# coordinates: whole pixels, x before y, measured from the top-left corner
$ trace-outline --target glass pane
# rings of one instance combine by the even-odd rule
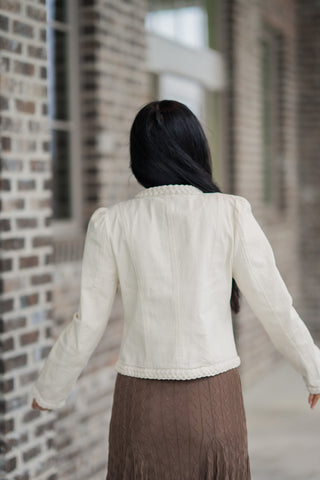
[[[159,1],[149,1],[149,11],[146,16],[145,21],[145,25],[146,29],[153,32],[183,44],[190,47],[199,48],[208,46],[208,24],[207,11],[203,1],[169,1],[163,2]]]
[[[277,201],[280,209],[286,209],[286,180],[285,176],[286,172],[285,157],[285,129],[286,117],[285,119],[286,107],[285,103],[286,97],[285,87],[286,85],[286,74],[285,70],[286,66],[284,51],[284,36],[282,33],[276,36],[275,76],[277,78],[275,79],[276,97],[275,101],[276,111],[275,127],[276,143],[276,148],[277,156],[276,160],[277,170],[275,174],[277,181]]]
[[[48,86],[49,108],[49,118],[59,120],[69,120],[69,96],[68,73],[68,33],[60,31],[51,27],[47,27],[47,42],[48,64]]]
[[[263,103],[262,107],[263,147],[264,183],[263,189],[264,193],[264,200],[267,204],[271,199],[271,173],[272,151],[272,141],[271,118],[271,101],[270,92],[271,94],[270,75],[271,62],[270,53],[270,43],[264,40],[261,44],[262,52],[262,97]]]
[[[68,0],[46,0],[47,21],[53,20],[65,23],[69,22],[68,21],[68,15],[67,8]]]
[[[199,119],[205,119],[205,110],[204,91],[202,86],[198,83],[192,80],[173,74],[166,73],[159,76],[159,99],[172,99],[185,103]]]
[[[53,181],[53,214],[55,219],[65,219],[71,217],[71,150],[70,146],[71,142],[70,135],[72,134],[68,131],[64,131],[53,129],[51,131],[51,149],[52,159]]]

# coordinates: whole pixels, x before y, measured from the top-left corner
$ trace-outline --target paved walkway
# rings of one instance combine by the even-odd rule
[[[252,480],[320,480],[320,400],[312,410],[308,402],[308,393],[302,378],[287,361],[283,359],[274,371],[253,386],[243,391],[247,420],[249,452],[252,476]]]

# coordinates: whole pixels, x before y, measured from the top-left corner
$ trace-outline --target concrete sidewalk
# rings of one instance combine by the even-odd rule
[[[320,480],[320,400],[312,410],[308,402],[308,393],[302,378],[287,361],[283,360],[278,364],[273,372],[263,378],[253,386],[243,391],[247,420],[249,452],[252,476],[252,480]]]

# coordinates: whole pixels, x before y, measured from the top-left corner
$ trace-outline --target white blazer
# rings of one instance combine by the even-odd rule
[[[71,322],[66,325],[50,351],[37,380],[32,386],[32,392],[40,406],[52,409],[62,407],[106,329],[117,289],[119,284],[124,310],[124,327],[118,360],[115,365],[116,372],[135,377],[161,379],[190,379],[217,374],[240,365],[240,359],[235,344],[230,303],[233,276],[257,318],[262,324],[276,348],[285,356],[302,376],[310,393],[320,393],[320,350],[315,344],[307,327],[293,306],[291,296],[277,268],[271,246],[252,212],[250,203],[242,196],[220,193],[205,193],[192,185],[172,184],[152,187],[140,191],[132,198],[107,207],[97,207],[90,219],[86,235],[82,264],[80,302]]]

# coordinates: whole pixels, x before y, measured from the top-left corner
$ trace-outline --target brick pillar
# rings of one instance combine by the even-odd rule
[[[143,104],[149,101],[148,78],[146,72],[146,41],[144,23],[147,6],[146,0],[134,0],[130,2],[111,0],[103,2],[99,0],[89,1],[84,0],[81,9],[80,21],[81,25],[81,73],[83,94],[82,111],[83,132],[82,151],[83,152],[85,205],[88,215],[97,204],[104,205],[125,199],[137,191],[137,183],[129,168],[129,129],[136,113]]]
[[[320,122],[320,98],[319,94],[320,64],[319,48],[320,40],[320,2],[308,0],[304,1],[296,0],[296,13],[298,33],[297,50],[297,65],[299,80],[298,105],[299,153],[299,186],[298,190],[300,203],[300,244],[301,274],[302,280],[301,284],[304,307],[304,316],[312,327],[316,336],[320,339],[319,313],[320,309],[319,289],[320,283],[320,265],[319,261],[320,251],[319,239],[320,235],[320,214],[319,210],[320,200],[319,182],[320,178],[319,160],[320,140],[319,134]]]
[[[37,376],[39,369],[51,346],[52,300],[51,170],[49,148],[50,133],[47,122],[46,46],[46,17],[45,2],[17,1],[2,0],[0,4],[0,42],[1,56],[0,60],[1,90],[0,94],[1,144],[1,291],[1,318],[0,323],[1,343],[0,373],[1,377],[0,428],[3,473],[0,478],[28,480],[35,479],[52,480],[55,476],[53,440],[55,412],[42,412],[32,409],[29,388]]]
[[[298,214],[297,210],[298,194],[296,174],[297,151],[296,110],[296,72],[295,68],[296,52],[296,30],[294,4],[293,0],[271,0],[267,2],[252,2],[248,0],[234,0],[222,3],[224,40],[223,47],[226,62],[227,84],[225,95],[225,123],[226,179],[229,174],[228,191],[245,196],[251,202],[254,214],[265,232],[273,248],[279,269],[292,295],[297,307],[299,289],[298,266]],[[282,118],[281,133],[283,137],[285,163],[286,169],[284,187],[287,205],[286,214],[282,217],[275,209],[269,210],[263,203],[262,195],[263,179],[262,108],[262,80],[260,40],[263,23],[277,29],[284,36],[284,46],[280,73],[284,102],[281,111]],[[234,321],[244,383],[252,383],[264,373],[273,368],[279,358],[279,352],[274,347],[262,326],[250,310],[243,296],[241,311]]]

